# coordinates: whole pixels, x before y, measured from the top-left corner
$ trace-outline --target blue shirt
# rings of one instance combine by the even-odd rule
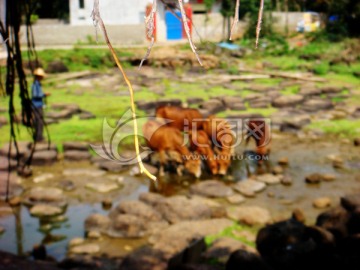
[[[40,81],[36,80],[35,80],[32,86],[32,102],[34,106],[34,107],[39,108],[43,107],[44,104],[43,99],[45,96],[42,90],[41,84]]]

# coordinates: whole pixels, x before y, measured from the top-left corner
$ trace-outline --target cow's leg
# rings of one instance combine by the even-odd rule
[[[160,150],[162,151],[159,151],[159,155],[160,165],[159,174],[160,176],[164,176],[165,174],[164,170],[164,166],[166,162],[167,158],[166,160],[166,154],[164,150]]]

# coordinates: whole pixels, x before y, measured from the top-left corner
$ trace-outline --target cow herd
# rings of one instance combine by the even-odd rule
[[[185,171],[198,178],[202,175],[202,164],[205,164],[205,171],[212,175],[226,175],[231,164],[237,134],[227,120],[211,115],[205,119],[197,109],[189,108],[184,108],[176,106],[161,106],[156,109],[155,118],[147,121],[143,126],[143,134],[150,149],[158,153],[160,166],[159,174],[163,176],[165,167],[171,162],[175,168],[178,174],[182,175]],[[269,152],[269,144],[267,140],[269,129],[268,125],[260,125],[261,120],[251,120],[246,123],[248,128],[248,134],[246,144],[252,137],[255,141],[257,154],[266,156]],[[260,134],[255,132],[255,128],[261,127]]]

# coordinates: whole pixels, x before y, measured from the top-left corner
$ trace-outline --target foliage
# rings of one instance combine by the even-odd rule
[[[320,63],[316,65],[315,65],[313,70],[315,74],[320,75],[324,75],[328,73],[329,71],[329,64],[326,62],[322,62]]]

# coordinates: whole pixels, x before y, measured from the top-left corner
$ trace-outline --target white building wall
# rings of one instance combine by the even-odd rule
[[[99,0],[100,8],[100,13],[103,20],[106,25],[131,25],[144,24],[145,9],[147,4],[149,3],[149,0]],[[80,0],[69,0],[70,12],[70,25],[87,25],[92,24],[92,20],[90,16],[93,8],[94,0],[84,0],[84,8],[80,8]]]

